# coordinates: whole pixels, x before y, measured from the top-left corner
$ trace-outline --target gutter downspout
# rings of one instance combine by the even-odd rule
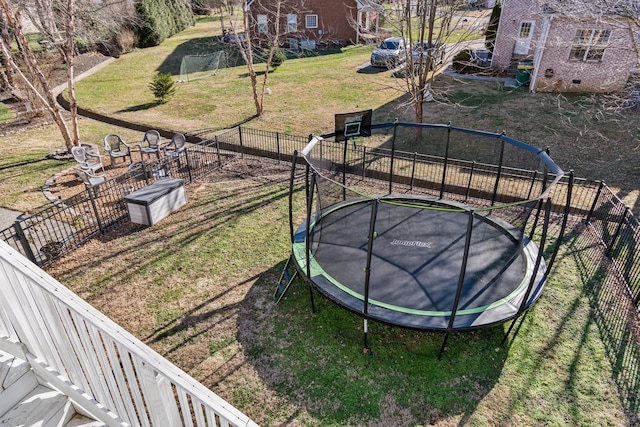
[[[553,16],[545,16],[541,33],[540,37],[538,41],[534,55],[534,66],[533,71],[531,77],[531,82],[529,88],[529,92],[534,93],[539,71],[540,66],[547,41]]]

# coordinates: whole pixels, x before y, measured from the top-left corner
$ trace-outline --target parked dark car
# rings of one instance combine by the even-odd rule
[[[396,37],[386,39],[372,52],[370,62],[372,67],[380,67],[393,68],[406,61],[406,53],[407,45],[405,39]]]

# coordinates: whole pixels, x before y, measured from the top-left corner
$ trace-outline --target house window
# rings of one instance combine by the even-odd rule
[[[518,37],[523,39],[527,39],[530,37],[533,23],[531,22],[523,21],[525,22],[521,22]]]
[[[263,34],[268,32],[268,25],[267,16],[265,15],[257,15],[257,21],[258,33],[263,33]]]
[[[573,61],[594,62],[601,62],[604,55],[604,52],[608,44],[611,33],[611,30],[578,29],[575,34],[569,57],[569,60]]]
[[[287,17],[287,32],[297,32],[297,15],[295,14],[288,14]]]
[[[306,28],[317,28],[318,26],[318,15],[307,15],[305,16]]]

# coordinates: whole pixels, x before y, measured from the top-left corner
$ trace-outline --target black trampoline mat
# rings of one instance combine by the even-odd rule
[[[445,327],[453,308],[461,273],[470,213],[461,209],[428,209],[406,206],[399,198],[396,203],[378,203],[372,252],[368,299],[370,303],[365,314],[388,322],[416,328],[441,329]],[[529,283],[532,267],[531,250],[538,251],[532,243],[527,244],[529,250],[523,250],[521,242],[516,238],[518,231],[506,223],[476,214],[473,218],[469,253],[456,315],[456,327],[465,328],[500,322],[515,315]],[[319,267],[311,277],[313,284],[335,301],[356,312],[364,313],[364,296],[365,292],[368,239],[373,201],[358,201],[336,205],[313,224],[313,259]],[[536,299],[542,289],[541,282],[533,295]],[[414,199],[411,204],[420,203]]]

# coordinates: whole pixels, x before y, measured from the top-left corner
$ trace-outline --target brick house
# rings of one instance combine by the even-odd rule
[[[357,42],[365,34],[377,33],[379,13],[383,9],[376,0],[282,0],[280,14],[280,44],[290,47],[298,47],[315,48],[316,46],[329,47],[334,44],[342,45]],[[247,4],[249,19],[247,31],[251,38],[258,44],[263,45],[275,34],[276,2],[272,0],[248,0]]]
[[[633,68],[639,66],[635,40],[639,40],[637,28],[627,22],[626,18],[612,14],[572,16],[556,12],[547,6],[543,0],[503,0],[501,13],[492,60],[492,68],[504,71],[509,75],[515,75],[518,63],[522,61],[531,61],[533,66],[531,71],[530,90],[540,92],[614,92],[623,90]]]

